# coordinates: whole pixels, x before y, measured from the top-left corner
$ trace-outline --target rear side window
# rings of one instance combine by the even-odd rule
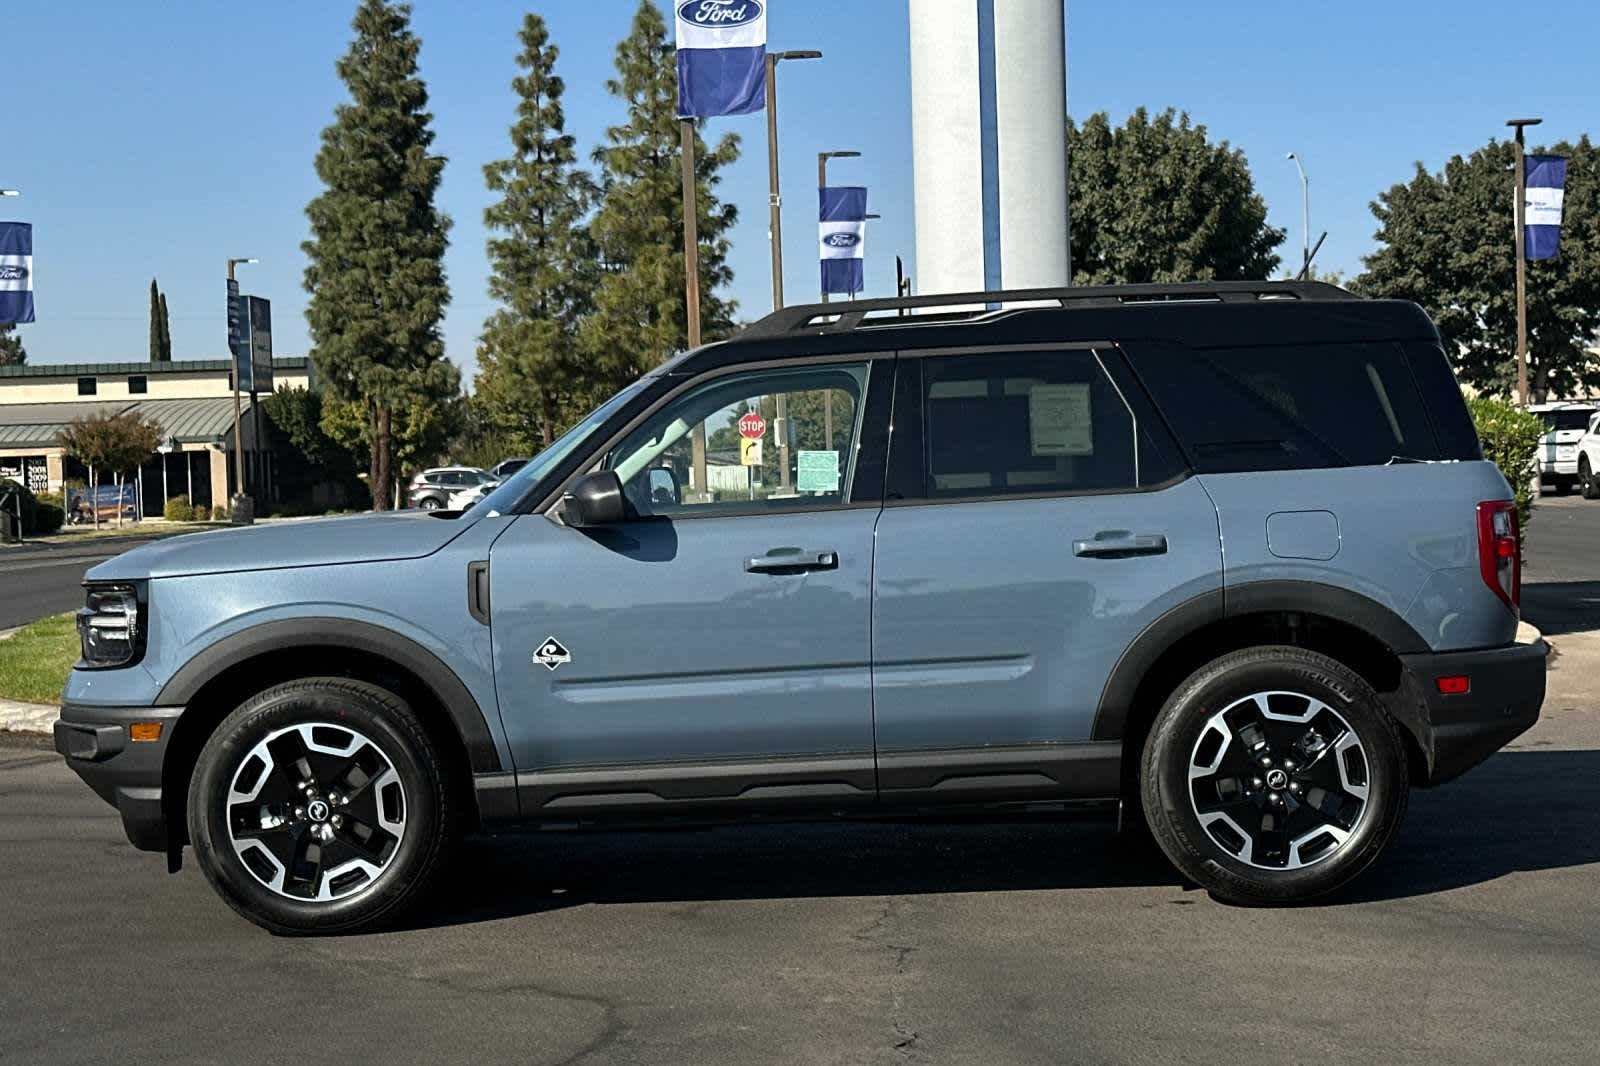
[[[1195,350],[1166,345],[1133,345],[1128,349],[1133,365],[1175,432],[1197,471],[1204,473],[1381,465],[1396,459],[1431,460],[1439,458],[1439,448],[1408,363],[1397,344],[1377,343],[1282,346]]]
[[[923,434],[922,496],[933,499],[1110,492],[1137,489],[1171,474],[1125,396],[1091,350],[1069,350],[927,357],[913,362],[921,374],[921,407]]]

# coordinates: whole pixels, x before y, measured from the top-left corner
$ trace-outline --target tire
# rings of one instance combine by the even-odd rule
[[[1268,646],[1228,654],[1195,671],[1165,702],[1147,740],[1141,764],[1141,799],[1156,843],[1182,873],[1223,901],[1251,905],[1295,903],[1332,893],[1367,868],[1392,839],[1405,813],[1409,784],[1404,742],[1376,694],[1357,674],[1329,657],[1299,648]]]
[[[1557,496],[1568,496],[1572,493],[1574,486],[1573,482],[1568,480],[1563,479],[1554,483],[1554,491]]]
[[[1584,456],[1580,461],[1579,470],[1579,481],[1582,491],[1582,497],[1586,500],[1595,500],[1600,499],[1600,483],[1594,476],[1588,457]]]
[[[429,496],[424,498],[419,502],[418,507],[423,510],[431,511],[443,508],[443,502],[436,497]]]
[[[212,887],[241,915],[275,934],[298,935],[369,931],[392,922],[424,899],[444,870],[461,821],[453,772],[409,705],[376,685],[339,678],[317,678],[284,683],[254,696],[226,717],[204,745],[190,782],[187,823],[196,858]],[[309,768],[313,791],[304,791]]]

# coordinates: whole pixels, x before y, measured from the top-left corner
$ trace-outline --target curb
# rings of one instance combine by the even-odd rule
[[[50,734],[60,715],[60,707],[53,705],[42,705],[0,700],[0,732],[11,732],[45,734]]]

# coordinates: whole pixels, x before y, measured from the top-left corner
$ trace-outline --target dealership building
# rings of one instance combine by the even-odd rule
[[[36,492],[61,492],[65,480],[87,481],[88,471],[58,443],[61,432],[74,418],[137,411],[161,429],[163,445],[138,471],[137,481],[144,514],[160,515],[166,498],[187,494],[195,504],[223,505],[234,492],[234,401],[231,360],[28,365],[0,367],[0,478],[12,478]],[[251,492],[269,499],[273,481],[268,434],[263,421],[263,439],[258,442],[249,394],[240,399],[246,483]],[[310,386],[311,364],[306,357],[274,358],[274,385],[305,388]]]

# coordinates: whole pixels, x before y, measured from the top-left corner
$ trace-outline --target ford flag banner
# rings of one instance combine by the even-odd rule
[[[1567,160],[1559,156],[1533,155],[1525,158],[1526,192],[1524,214],[1526,259],[1531,261],[1555,258],[1558,254]]]
[[[862,291],[864,284],[864,245],[867,189],[863,187],[829,187],[820,189],[819,245],[822,293],[854,295]]]
[[[766,0],[676,0],[676,36],[680,118],[703,118],[754,113],[765,108],[765,50],[767,35]]]
[[[0,324],[31,323],[35,321],[34,307],[32,225],[27,223],[0,222]]]

